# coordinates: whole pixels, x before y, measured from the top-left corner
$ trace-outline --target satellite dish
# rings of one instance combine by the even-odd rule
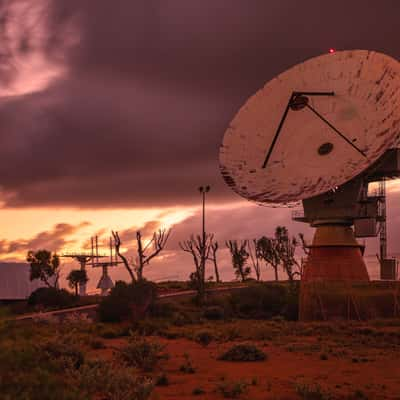
[[[234,118],[225,134],[220,151],[220,170],[227,184],[236,192],[247,199],[261,203],[288,203],[305,199],[333,190],[358,175],[374,162],[389,148],[399,142],[400,132],[400,64],[389,56],[371,51],[353,50],[349,51],[337,51],[308,60],[284,72],[273,79],[247,101]]]

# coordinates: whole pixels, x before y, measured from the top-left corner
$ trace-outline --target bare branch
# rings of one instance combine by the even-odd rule
[[[118,232],[119,231],[112,231],[112,233],[114,240],[116,252],[123,262],[125,267],[127,270],[131,278],[132,282],[136,282],[136,278],[132,270],[126,257],[122,254],[120,250],[121,242]]]

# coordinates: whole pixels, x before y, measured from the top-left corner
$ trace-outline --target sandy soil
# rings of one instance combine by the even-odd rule
[[[276,341],[251,341],[268,355],[268,359],[260,362],[227,362],[216,359],[223,351],[238,343],[249,343],[249,341],[232,341],[221,343],[212,342],[206,347],[187,339],[168,339],[157,337],[150,338],[166,345],[165,351],[169,354],[169,359],[162,361],[158,373],[165,372],[169,381],[168,386],[157,386],[152,396],[152,400],[165,399],[183,400],[196,398],[203,399],[224,399],[223,394],[218,390],[218,386],[239,381],[248,383],[246,391],[237,398],[250,400],[281,399],[371,399],[400,399],[400,351],[397,346],[380,347],[367,349],[363,344],[350,346],[344,339],[321,342],[321,338],[309,336],[305,337],[286,337]],[[298,393],[301,386],[313,388],[318,384],[323,392],[322,397],[307,397]],[[185,361],[185,352],[196,371],[192,374],[181,372],[180,367]],[[112,347],[120,347],[125,343],[125,339],[112,339],[105,342]],[[105,358],[112,357],[112,350],[105,349],[101,351]],[[198,395],[192,394],[195,388],[202,388],[205,393]],[[321,348],[330,349],[328,353],[321,352]]]

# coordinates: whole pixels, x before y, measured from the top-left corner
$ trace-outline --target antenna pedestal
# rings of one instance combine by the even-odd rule
[[[334,317],[343,317],[342,312],[338,312],[329,308],[329,299],[324,298],[326,293],[334,294],[336,304],[346,304],[351,297],[351,288],[354,283],[369,282],[369,277],[363,257],[363,247],[355,239],[353,230],[349,224],[329,223],[318,224],[303,273],[301,285],[300,307],[299,316],[300,320],[327,319]]]

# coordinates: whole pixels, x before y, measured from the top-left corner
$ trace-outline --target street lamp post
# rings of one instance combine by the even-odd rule
[[[208,185],[206,186],[201,186],[199,187],[199,191],[202,195],[202,238],[203,256],[204,258],[206,238],[205,225],[205,196],[210,190],[210,186]]]

